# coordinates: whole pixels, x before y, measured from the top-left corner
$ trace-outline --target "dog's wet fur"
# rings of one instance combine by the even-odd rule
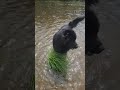
[[[53,47],[56,52],[61,53],[67,53],[67,51],[71,50],[69,49],[74,49],[78,47],[77,43],[76,42],[76,34],[73,30],[73,28],[77,26],[78,23],[84,19],[84,17],[79,17],[77,18],[72,21],[67,25],[64,25],[64,26],[60,28],[60,30],[56,33],[55,34],[53,37]]]
[[[104,48],[98,36],[99,29],[100,25],[99,21],[95,13],[91,8],[91,5],[94,5],[98,3],[100,1],[96,0],[87,0],[85,1],[86,3],[85,18],[86,19],[85,22],[85,54],[88,55],[98,54],[102,52],[104,49]]]

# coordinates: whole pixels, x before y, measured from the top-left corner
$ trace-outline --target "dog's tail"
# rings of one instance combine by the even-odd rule
[[[86,17],[82,16],[84,17],[79,17],[75,19],[69,23],[69,26],[72,28],[76,27],[78,23],[84,19]]]

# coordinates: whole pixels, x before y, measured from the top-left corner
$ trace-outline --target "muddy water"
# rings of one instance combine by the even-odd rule
[[[35,64],[35,83],[36,81],[35,88],[37,90],[84,90],[85,88],[85,64],[84,49],[85,27],[85,20],[84,20],[78,24],[79,25],[75,28],[74,29],[77,35],[77,40],[76,40],[79,46],[80,47],[74,50],[70,50],[67,55],[69,59],[69,65],[66,78],[64,78],[53,73],[51,71],[47,66],[47,55],[49,50],[52,46],[52,41],[53,35],[57,32],[60,27],[66,24],[70,21],[84,13],[84,4],[82,1],[81,3],[78,1],[67,2],[61,1],[36,1],[35,12],[35,46],[36,44],[35,53],[35,59],[36,57]]]

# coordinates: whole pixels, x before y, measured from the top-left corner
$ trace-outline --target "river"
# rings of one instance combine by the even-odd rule
[[[48,50],[52,47],[52,43],[53,35],[58,31],[60,27],[68,23],[72,20],[79,16],[84,14],[84,2],[74,1],[36,1],[35,12],[35,46],[36,44],[35,51],[35,84],[35,89],[38,90],[85,90],[85,54],[84,56],[85,50],[85,20],[84,20],[78,24],[78,26],[73,30],[76,32],[77,36],[77,42],[79,47],[77,49],[71,50],[67,53],[67,55],[69,59],[69,66],[68,68],[66,80],[63,80],[63,78],[53,74],[50,70],[47,69],[47,58]]]

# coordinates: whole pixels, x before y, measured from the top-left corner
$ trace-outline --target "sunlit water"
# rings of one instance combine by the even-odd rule
[[[36,1],[35,16],[35,46],[36,44],[35,53],[35,59],[36,57],[35,64],[35,86],[36,90],[84,90],[85,88],[85,57],[84,53],[85,45],[85,20],[84,20],[78,24],[78,26],[73,30],[76,32],[77,36],[77,40],[76,40],[79,46],[77,49],[71,50],[67,53],[67,55],[69,59],[68,69],[67,73],[67,77],[65,78],[61,76],[55,75],[57,74],[52,73],[50,69],[48,69],[47,58],[48,52],[51,47],[52,49],[52,43],[53,35],[57,32],[60,27],[68,23],[72,20],[81,15],[84,14],[84,4],[82,1],[81,3],[78,1],[67,2],[61,1]]]

